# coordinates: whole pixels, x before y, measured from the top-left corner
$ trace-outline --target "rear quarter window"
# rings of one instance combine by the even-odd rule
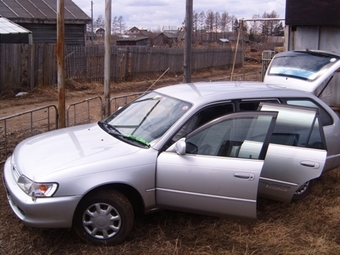
[[[320,116],[319,116],[321,123],[322,126],[326,126],[331,125],[333,124],[333,120],[329,113],[322,107],[313,101],[309,99],[283,99],[283,102],[284,100],[286,104],[291,105],[301,106],[317,108],[319,109],[319,112]]]

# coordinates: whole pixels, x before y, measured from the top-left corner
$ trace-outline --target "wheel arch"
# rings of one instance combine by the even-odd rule
[[[133,206],[134,213],[135,215],[139,215],[144,213],[144,209],[145,207],[144,202],[141,195],[140,194],[135,188],[129,185],[125,184],[117,183],[113,183],[115,184],[107,184],[102,186],[96,187],[93,189],[87,192],[78,203],[74,212],[73,219],[73,223],[74,221],[74,217],[76,213],[78,207],[81,202],[88,197],[98,192],[103,190],[110,191],[117,191],[123,194],[130,201],[132,208]]]

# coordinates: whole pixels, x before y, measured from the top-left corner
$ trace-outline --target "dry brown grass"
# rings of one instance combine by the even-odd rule
[[[0,242],[1,254],[11,255],[16,254],[196,254],[200,255],[215,254],[290,254],[298,255],[313,254],[339,254],[340,248],[340,185],[338,181],[340,176],[340,168],[327,173],[315,182],[312,192],[302,201],[286,204],[263,199],[259,199],[258,208],[258,219],[254,221],[247,221],[236,219],[225,219],[179,212],[167,211],[137,217],[133,230],[127,240],[121,245],[110,247],[93,246],[80,241],[72,230],[58,229],[37,229],[26,227],[14,216],[7,203],[3,186],[0,190],[1,211],[0,216],[1,223]]]

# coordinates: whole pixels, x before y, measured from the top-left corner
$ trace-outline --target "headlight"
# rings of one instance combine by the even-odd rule
[[[17,182],[19,186],[24,192],[30,196],[35,197],[50,197],[56,192],[58,185],[57,183],[38,183],[34,182],[28,178],[24,175],[21,175],[18,180],[18,182]]]

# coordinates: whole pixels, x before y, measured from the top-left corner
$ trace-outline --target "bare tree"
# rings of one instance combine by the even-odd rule
[[[104,28],[104,20],[103,15],[99,15],[95,21],[93,25],[95,29],[102,28]]]
[[[217,42],[217,35],[218,35],[221,24],[221,17],[219,12],[215,12],[214,19],[214,25],[215,35],[216,35],[215,39]]]
[[[199,13],[198,16],[198,24],[200,32],[200,40],[202,43],[203,39],[203,34],[205,30],[205,21],[206,17],[205,12],[204,13],[203,11]]]
[[[220,26],[222,31],[225,32],[229,31],[230,24],[232,20],[232,18],[233,17],[229,16],[228,12],[224,11],[221,15],[221,21]]]
[[[228,13],[224,11],[221,16],[221,21],[220,21],[221,23],[220,24],[222,32],[226,32],[227,22]]]
[[[214,28],[214,24],[215,20],[214,17],[215,15],[213,14],[215,13],[210,10],[208,12],[207,10],[206,16],[205,23],[207,31],[209,34],[209,41],[212,41],[212,35]]]
[[[239,21],[234,15],[230,15],[228,12],[224,11],[222,13],[209,10],[205,12],[203,10],[199,13],[195,11],[193,13],[193,34],[195,39],[198,40],[203,41],[203,36],[205,33],[207,37],[206,39],[211,42],[217,39],[220,32],[224,33],[228,31],[232,31],[237,33],[239,29]],[[243,31],[242,31],[244,35],[249,34],[249,39],[256,42],[265,41],[268,36],[277,35],[283,35],[283,25],[277,20],[267,20],[265,21],[257,21],[243,22]],[[276,11],[269,12],[271,13],[264,12],[262,18],[278,18],[279,16]],[[253,15],[253,19],[261,18],[261,16],[257,14]],[[225,34],[222,35],[225,37]]]
[[[198,23],[200,30],[205,30],[205,21],[206,17],[205,12],[204,13],[203,11],[199,13],[198,18]]]
[[[194,38],[197,39],[198,37],[198,21],[199,23],[198,18],[199,14],[195,11],[193,11],[193,26]]]
[[[118,20],[117,18],[117,23],[119,34],[122,34],[123,32],[126,28],[126,24],[125,24],[123,16],[119,16]]]
[[[111,29],[113,34],[116,34],[118,30],[118,21],[117,16],[114,16],[113,20],[112,21],[112,29]]]
[[[284,36],[284,28],[282,22],[280,22],[274,29],[274,35],[277,36]]]
[[[252,41],[256,42],[260,42],[261,38],[261,22],[255,19],[259,19],[261,16],[257,14],[256,14],[251,18],[255,20],[249,22],[250,26],[249,35],[249,40]]]
[[[272,36],[274,33],[274,31],[275,27],[279,25],[279,21],[277,20],[270,20],[266,21],[262,21],[261,24],[262,30],[262,34],[266,39],[268,36]],[[277,12],[273,11],[270,13],[264,12],[264,15],[263,13],[262,18],[279,18],[279,16]]]
[[[233,21],[232,28],[233,32],[237,33],[239,29],[239,25],[240,27],[238,19],[234,19]]]

